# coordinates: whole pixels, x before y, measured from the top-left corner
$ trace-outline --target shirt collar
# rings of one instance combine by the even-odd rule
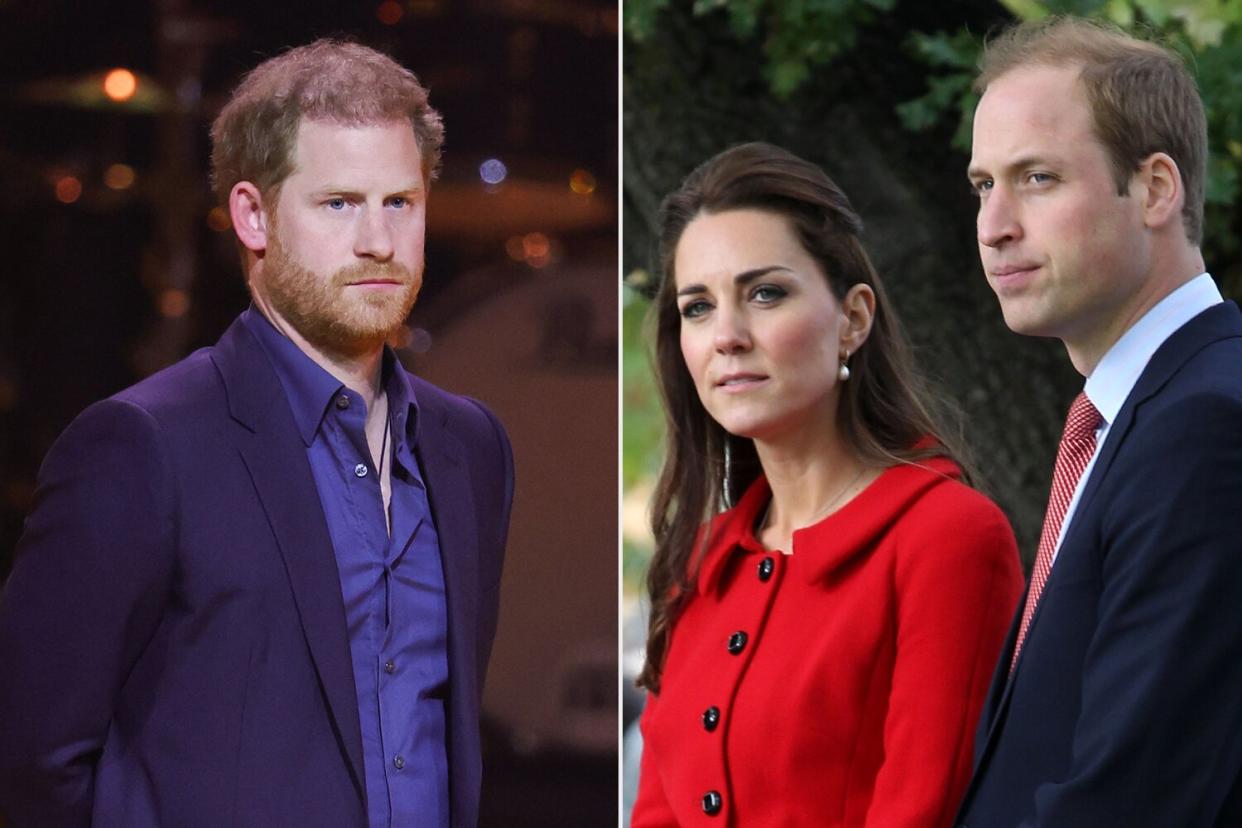
[[[1084,391],[1106,423],[1112,423],[1151,357],[1170,335],[1204,310],[1223,301],[1219,290],[1209,274],[1205,272],[1177,288],[1154,306],[1130,328],[1121,337],[1105,354],[1086,381]]]
[[[252,305],[242,314],[242,321],[256,337],[268,356],[287,396],[299,433],[307,446],[313,442],[325,415],[339,394],[347,393],[343,383],[315,362],[289,339],[280,333],[258,309]],[[418,409],[413,387],[407,372],[399,368],[399,362],[391,348],[385,346],[381,369],[381,381],[388,395],[394,435],[404,435],[410,447],[417,445]]]

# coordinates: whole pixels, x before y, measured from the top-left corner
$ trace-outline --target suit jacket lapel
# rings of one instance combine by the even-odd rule
[[[239,319],[228,329],[213,353],[228,393],[230,411],[240,426],[237,444],[268,518],[287,572],[307,644],[326,697],[336,733],[346,755],[359,796],[365,801],[361,731],[344,607],[335,555],[313,475],[282,387],[259,344]]]
[[[425,417],[419,428],[417,455],[423,472],[438,537],[445,584],[448,621],[449,708],[448,725],[451,812],[455,826],[464,804],[471,796],[463,786],[477,774],[464,763],[477,754],[479,737],[478,708],[479,693],[477,656],[478,576],[478,543],[475,505],[463,448],[458,438],[448,429],[447,412],[425,396],[419,399],[420,415]]]
[[[1058,556],[1080,544],[1079,536],[1087,522],[1078,518],[1088,513],[1113,461],[1133,426],[1136,413],[1141,405],[1160,391],[1189,358],[1209,344],[1225,337],[1242,335],[1238,306],[1231,301],[1207,309],[1178,329],[1159,347],[1146,366],[1109,429],[1066,532]],[[1016,678],[1023,665],[1022,654],[1011,673],[1007,667],[1022,610],[1020,605],[985,705],[986,738],[977,751],[976,778],[996,737],[999,723],[1003,720]],[[1035,633],[1043,608],[1041,602],[1031,619],[1028,639]],[[1045,587],[1045,592],[1054,587],[1059,568],[1054,564]],[[967,796],[975,785],[973,779]]]

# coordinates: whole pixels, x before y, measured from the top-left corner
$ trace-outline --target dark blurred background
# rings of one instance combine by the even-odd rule
[[[444,165],[428,207],[427,267],[422,297],[397,345],[408,367],[449,389],[485,400],[507,424],[515,448],[518,484],[498,635],[486,696],[483,826],[589,826],[616,823],[617,144],[617,8],[613,0],[366,0],[287,2],[164,0],[82,3],[65,0],[0,0],[0,421],[0,580],[8,571],[42,457],[57,435],[83,407],[215,340],[248,301],[226,213],[216,208],[207,183],[208,125],[243,72],[284,49],[323,36],[350,37],[394,56],[428,85],[448,131]]]

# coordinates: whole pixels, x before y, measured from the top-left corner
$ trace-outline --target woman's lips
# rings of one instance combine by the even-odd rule
[[[764,375],[745,373],[725,375],[717,381],[715,387],[719,390],[728,393],[738,393],[751,390],[767,381],[768,377]]]

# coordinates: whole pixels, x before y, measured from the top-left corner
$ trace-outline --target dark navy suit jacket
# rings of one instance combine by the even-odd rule
[[[0,808],[14,828],[26,826],[332,826],[365,826],[363,754],[345,618],[334,554],[308,461],[280,383],[251,332],[236,321],[217,344],[84,411],[53,446],[41,469],[36,497],[0,607]],[[419,454],[440,539],[448,607],[448,747],[451,821],[454,828],[476,824],[481,774],[479,716],[483,681],[496,626],[499,585],[512,491],[512,454],[502,427],[484,407],[414,378],[421,421]]]
[[[1210,307],[1173,334],[1152,357],[1110,428],[1059,552],[1013,674],[1008,671],[1017,625],[1016,619],[995,676],[977,736],[975,771],[957,820],[970,828],[1188,828],[1242,825],[1242,315],[1233,302]]]

